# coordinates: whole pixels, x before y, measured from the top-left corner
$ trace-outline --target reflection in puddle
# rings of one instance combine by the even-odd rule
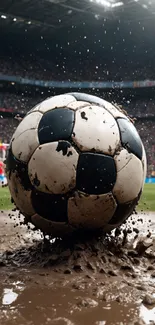
[[[147,324],[150,324],[150,322],[155,320],[155,307],[153,308],[149,308],[149,309],[142,304],[140,307],[140,313],[139,315],[142,320]]]
[[[126,325],[133,324],[135,320],[142,319],[146,325],[150,325],[150,320],[155,320],[155,309],[148,309],[143,305],[140,306],[136,303],[118,303],[116,300],[110,303],[101,300],[96,303],[95,308],[88,304],[82,304],[86,301],[85,293],[82,291],[79,292],[78,300],[81,305],[77,303],[77,292],[72,290],[68,287],[60,287],[57,282],[53,287],[53,275],[51,280],[48,274],[48,278],[39,276],[35,273],[32,281],[26,283],[18,281],[14,281],[2,289],[2,306],[0,306],[0,324],[7,325],[24,325],[29,324],[38,325],[42,324],[47,325],[53,320],[52,324],[57,325],[66,324],[87,325],[118,325],[122,324]],[[74,313],[70,313],[72,309]]]
[[[2,305],[10,305],[17,299],[18,295],[18,294],[13,291],[13,289],[6,289],[8,288],[4,289],[2,300]]]
[[[72,272],[72,267],[70,267],[66,264],[61,269],[61,265],[54,268],[53,267],[43,268],[41,263],[44,261],[41,254],[35,249],[31,251],[24,246],[22,249],[11,251],[11,259],[15,262],[26,261],[26,268],[22,269],[15,266],[12,270],[9,266],[5,275],[5,269],[0,274],[0,325],[43,325],[124,325],[132,325],[140,319],[147,325],[151,325],[150,321],[155,319],[155,308],[147,308],[141,304],[143,294],[141,290],[148,288],[145,292],[152,296],[155,286],[155,278],[150,275],[155,271],[151,267],[147,273],[147,267],[155,266],[152,258],[144,263],[142,259],[134,258],[130,268],[131,259],[126,261],[126,252],[123,256],[124,260],[120,260],[118,266],[122,265],[128,268],[124,272],[120,273],[118,268],[118,275],[122,273],[122,277],[111,277],[107,274],[95,275],[94,271],[87,269],[86,274]],[[148,233],[148,218],[144,216],[144,222],[138,226],[140,231],[139,236],[143,237]],[[109,264],[109,259],[113,260],[114,255],[106,255],[103,270],[110,271],[113,264]],[[149,225],[149,229],[155,237],[155,227],[154,216],[148,216],[152,220]],[[32,258],[40,268],[29,268],[29,262]],[[92,256],[92,267],[96,262],[96,257]],[[134,238],[135,234],[131,235],[131,239],[134,244]],[[29,243],[29,237],[25,240]],[[4,245],[5,250],[8,245]],[[132,273],[136,276],[132,278]],[[49,251],[45,257],[48,257]],[[106,270],[106,264],[109,265]]]
[[[2,303],[3,307],[5,305],[10,305],[14,302],[15,302],[18,297],[19,293],[16,293],[24,290],[24,288],[22,282],[18,281],[12,283],[13,287],[14,288],[4,288],[3,290],[2,299]]]

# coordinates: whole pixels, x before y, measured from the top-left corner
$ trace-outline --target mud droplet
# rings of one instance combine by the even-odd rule
[[[81,113],[81,118],[87,121],[89,119],[86,117],[86,113],[84,111],[82,112]]]
[[[59,141],[58,144],[57,148],[56,149],[57,153],[58,152],[62,151],[63,156],[67,155],[69,157],[71,154],[68,153],[71,152],[71,151],[68,152],[68,149],[72,146],[67,142],[63,141]]]
[[[148,295],[148,293],[144,298],[143,300],[143,304],[149,306],[155,305],[155,297],[151,296],[153,295]]]
[[[33,180],[33,184],[38,187],[40,184],[40,182],[38,178],[37,173],[35,173],[35,178]]]

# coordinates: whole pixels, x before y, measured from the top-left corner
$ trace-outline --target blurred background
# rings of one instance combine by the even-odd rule
[[[155,43],[154,39],[155,25],[155,0],[50,0],[0,0],[0,157],[4,160],[7,147],[13,133],[19,122],[17,113],[22,117],[35,105],[47,97],[70,91],[80,91],[93,94],[121,105],[131,116],[136,118],[136,126],[144,143],[147,154],[148,164],[148,177],[147,182],[155,182]]]

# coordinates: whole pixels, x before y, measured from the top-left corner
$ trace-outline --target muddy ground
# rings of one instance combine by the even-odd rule
[[[43,239],[39,232],[34,232],[25,226],[21,226],[16,212],[1,212],[0,217],[0,325],[97,325],[122,325],[155,324],[155,213],[134,215],[128,223],[129,235],[125,231],[120,234],[117,232],[111,236],[96,238],[71,239],[67,242],[57,240],[53,243]]]

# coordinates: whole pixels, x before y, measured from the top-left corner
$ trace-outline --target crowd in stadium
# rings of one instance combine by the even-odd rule
[[[125,109],[127,110],[128,114],[134,117],[148,117],[155,116],[155,103],[153,99],[144,100],[140,100],[134,100],[130,102],[127,102],[127,104],[125,104]]]
[[[3,118],[0,114],[0,142],[5,143],[9,143],[10,140],[12,135],[14,132],[18,124],[19,123],[17,119],[9,118]]]
[[[25,94],[17,95],[19,94],[6,92],[4,93],[0,93],[0,108],[11,109],[14,111],[20,111],[21,113],[25,113],[38,103],[44,99],[40,96],[30,97],[25,96]]]
[[[55,62],[48,59],[37,57],[33,55],[25,57],[21,56],[22,57],[12,56],[8,57],[4,56],[0,56],[0,74],[19,76],[25,78],[35,79],[42,80],[66,80],[77,81],[81,80],[96,81],[127,81],[150,79],[154,79],[155,72],[153,68],[155,64],[149,63],[147,65],[147,69],[145,65],[142,66],[139,62],[134,61],[124,62],[117,63],[111,58],[104,60],[100,58],[98,61],[92,57],[83,57],[79,55],[76,57],[65,57],[60,61],[55,59]]]
[[[32,97],[25,96],[25,93],[19,94],[11,93],[7,92],[3,93],[0,92],[0,108],[12,109],[15,111],[20,111],[21,113],[25,113],[38,103],[47,98],[46,94],[45,96],[43,92],[42,95],[35,95],[35,97],[30,96]],[[147,100],[140,100],[126,101],[123,106],[132,117],[146,117],[150,116],[150,117],[155,115],[155,103],[152,98]]]
[[[151,172],[154,171],[155,161],[155,121],[147,120],[143,120],[143,122],[140,120],[136,122],[135,125],[140,135],[144,145],[146,151],[148,164],[148,171],[150,177]]]

